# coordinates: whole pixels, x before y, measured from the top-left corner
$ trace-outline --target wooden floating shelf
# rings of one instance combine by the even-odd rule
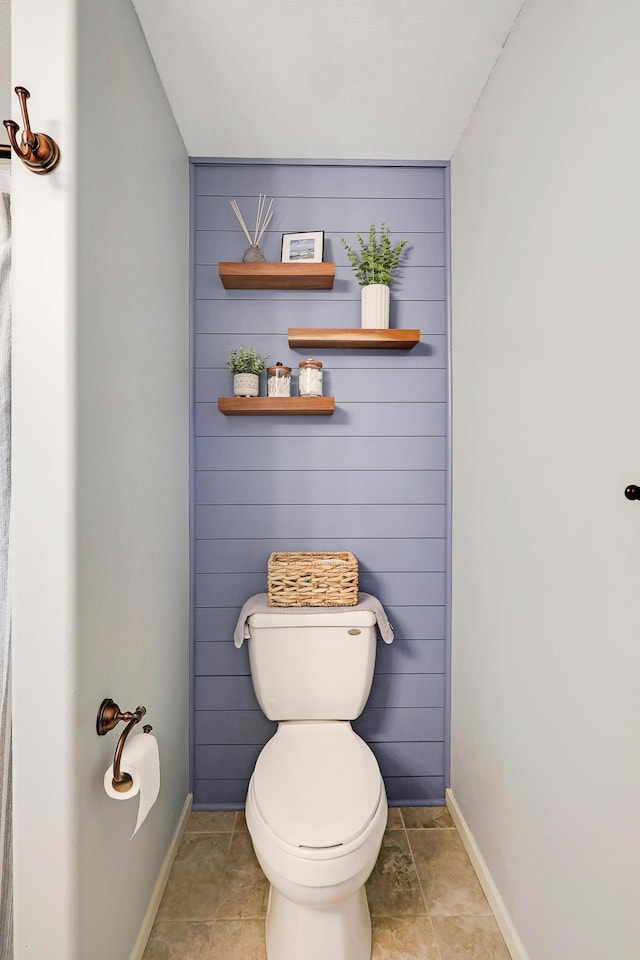
[[[416,329],[409,329],[405,330],[393,329],[307,328],[289,328],[288,333],[289,347],[308,348],[338,348],[395,349],[410,350],[419,343],[421,331]]]
[[[335,407],[335,397],[292,397],[286,398],[264,397],[220,397],[218,401],[218,408],[223,415],[232,416],[315,415],[333,415]]]
[[[314,290],[332,289],[335,277],[335,263],[287,263],[265,262],[254,263],[236,262],[220,262],[218,266],[219,275],[225,289],[269,289]]]

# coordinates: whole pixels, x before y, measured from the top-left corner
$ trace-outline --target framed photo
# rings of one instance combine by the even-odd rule
[[[303,233],[284,233],[282,239],[282,251],[281,262],[286,263],[302,262],[307,263],[321,263],[323,258],[324,231]]]

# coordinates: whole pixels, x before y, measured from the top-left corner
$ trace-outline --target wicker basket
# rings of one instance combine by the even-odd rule
[[[358,603],[358,562],[355,556],[348,552],[284,552],[271,554],[268,563],[268,601],[270,606],[297,607],[352,606]]]

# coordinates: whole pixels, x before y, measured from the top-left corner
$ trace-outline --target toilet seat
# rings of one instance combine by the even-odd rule
[[[282,842],[293,847],[320,850],[350,844],[367,829],[379,808],[383,786],[377,762],[371,750],[353,730],[348,721],[290,721],[281,723],[275,735],[266,745],[258,758],[252,779],[253,797],[263,821]]]

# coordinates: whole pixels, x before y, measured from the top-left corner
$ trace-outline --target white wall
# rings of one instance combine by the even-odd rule
[[[34,127],[56,136],[62,152],[59,170],[43,178],[14,166],[14,488],[16,956],[40,960],[108,960],[129,957],[188,790],[188,168],[186,154],[129,0],[66,0],[52,10],[35,0],[23,0],[13,15],[13,71],[31,89]],[[145,825],[130,844],[137,804],[108,801],[101,784],[120,731],[99,740],[95,732],[96,711],[103,697],[111,696],[126,710],[143,703],[159,740],[163,778],[160,796]]]
[[[12,117],[11,108],[11,91],[10,20],[11,5],[10,0],[0,0],[0,121]],[[3,127],[0,134],[2,144],[9,142]]]
[[[74,738],[78,727],[75,602],[74,346],[75,324],[75,141],[72,0],[61,0],[54,13],[33,0],[25,0],[14,13],[12,25],[12,58],[17,77],[29,61],[28,82],[34,95],[34,127],[54,135],[63,149],[63,167],[45,178],[30,174],[19,164],[12,164],[12,260],[13,363],[12,376],[12,528],[14,865],[15,957],[45,957],[49,949],[52,960],[76,957],[76,802],[72,787],[78,776]],[[55,49],[58,67],[47,74],[47,64],[32,53]]]
[[[634,97],[640,83],[637,43],[640,9],[634,0],[528,0],[452,163],[454,472],[452,788],[531,960],[635,959],[640,941],[637,868],[640,856],[637,816],[640,806],[640,642],[640,506],[623,499],[625,485],[640,481],[637,398],[640,343],[638,316],[638,256],[640,120]]]

